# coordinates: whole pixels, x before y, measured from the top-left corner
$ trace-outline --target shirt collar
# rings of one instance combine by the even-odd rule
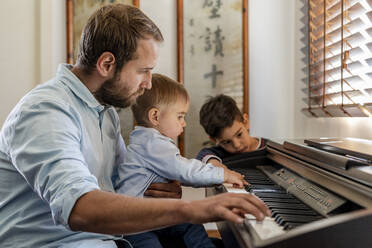
[[[255,150],[257,150],[261,148],[262,142],[262,138],[258,138],[258,144]]]
[[[85,85],[80,80],[75,74],[71,72],[72,66],[73,65],[65,64],[61,64],[58,66],[57,73],[57,79],[67,86],[72,92],[90,107],[95,109],[99,112],[100,112],[105,109],[105,106],[98,102],[97,100]]]

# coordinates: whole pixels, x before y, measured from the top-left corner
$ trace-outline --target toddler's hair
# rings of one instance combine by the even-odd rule
[[[168,106],[177,102],[181,100],[187,103],[189,100],[189,96],[186,90],[183,85],[172,79],[164,75],[158,74],[152,74],[152,88],[149,90],[145,90],[144,94],[138,97],[135,104],[132,105],[132,110],[136,123],[141,126],[150,127],[151,125],[148,119],[148,111],[153,108],[158,108],[161,106]]]

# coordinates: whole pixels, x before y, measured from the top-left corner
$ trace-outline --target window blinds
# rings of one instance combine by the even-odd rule
[[[308,85],[303,90],[306,95],[304,99],[308,107],[303,109],[303,112],[314,117],[351,117],[372,116],[372,0],[308,0],[308,58],[309,66]]]

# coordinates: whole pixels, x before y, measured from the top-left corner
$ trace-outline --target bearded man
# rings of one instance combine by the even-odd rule
[[[24,96],[12,111],[4,124],[0,134],[0,243],[2,247],[118,247],[122,238],[114,234],[129,234],[186,222],[201,223],[223,219],[242,223],[242,214],[249,212],[261,220],[268,211],[266,206],[254,196],[247,194],[224,194],[198,201],[189,202],[178,199],[158,199],[154,198],[140,199],[128,197],[115,193],[113,183],[117,175],[117,168],[122,162],[126,154],[126,148],[120,133],[119,119],[114,107],[126,107],[134,103],[137,97],[151,87],[151,73],[157,62],[159,44],[163,39],[160,30],[148,17],[135,7],[118,4],[105,6],[94,13],[90,18],[82,34],[78,58],[75,65],[60,64],[55,78],[37,87]],[[150,195],[180,196],[179,185],[170,183],[160,186],[160,190],[150,191]]]

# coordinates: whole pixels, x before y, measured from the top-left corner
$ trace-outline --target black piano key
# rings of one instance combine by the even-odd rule
[[[253,189],[250,187],[246,187],[246,190],[251,193],[255,194],[260,193],[279,193],[281,192],[275,189],[269,189],[271,188],[265,189]]]
[[[249,185],[251,186],[251,189],[271,189],[279,191],[283,191],[283,189],[276,185],[268,185],[254,184]]]
[[[275,185],[247,185],[246,188],[247,191],[252,193],[261,192],[271,192],[275,193],[275,192],[279,193],[284,191],[279,187]]]
[[[319,214],[312,210],[300,210],[288,209],[284,209],[272,208],[271,210],[272,214],[272,217],[274,217],[281,214],[290,214],[294,215],[311,216],[320,216]]]
[[[267,202],[266,204],[271,210],[271,208],[286,209],[304,210],[308,210],[312,209],[303,204],[289,203],[271,202]]]
[[[257,170],[250,170],[238,169],[234,169],[234,170],[243,175],[246,177],[265,177],[265,175],[261,172]]]
[[[244,176],[246,179],[255,180],[271,181],[272,182],[269,178],[263,175],[251,175],[247,176],[249,175],[245,175]]]
[[[259,192],[255,193],[255,195],[263,199],[266,197],[267,199],[267,197],[272,198],[279,198],[294,199],[295,197],[289,194],[285,193],[285,191],[281,192],[277,192],[273,193],[269,192],[270,193],[264,192]]]
[[[302,203],[301,201],[295,198],[276,198],[266,197],[268,198],[264,198],[264,202],[266,203],[267,202],[273,202],[290,203]]]
[[[264,174],[260,172],[255,172],[249,171],[251,172],[239,171],[241,172],[237,171],[247,177],[257,177],[266,178],[268,177]]]
[[[276,185],[271,181],[267,180],[263,180],[251,179],[244,178],[246,181],[252,185],[258,184],[263,185]]]
[[[304,224],[306,223],[287,222],[284,226],[283,225],[284,230],[289,230],[295,228]]]
[[[288,222],[305,223],[307,223],[315,221],[321,218],[318,216],[305,216],[297,215],[279,214],[281,215],[277,215],[274,219],[279,223],[277,224],[283,225]]]

